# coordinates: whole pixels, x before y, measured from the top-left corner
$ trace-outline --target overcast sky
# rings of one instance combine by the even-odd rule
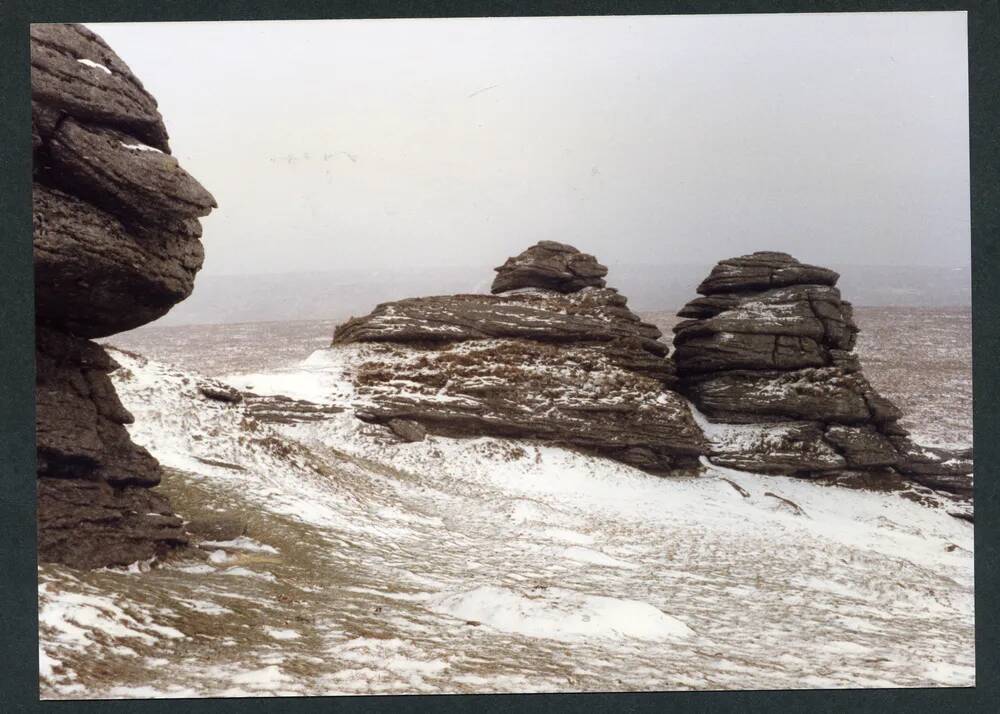
[[[784,250],[810,262],[833,265],[860,264],[968,265],[970,254],[966,13],[887,13],[878,14],[111,24],[90,24],[126,61],[160,103],[176,157],[217,197],[220,208],[205,221],[206,274],[271,273],[388,266],[494,265],[540,239],[567,241],[609,263],[706,263],[755,250]]]

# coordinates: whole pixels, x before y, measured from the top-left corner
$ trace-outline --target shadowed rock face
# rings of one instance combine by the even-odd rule
[[[901,412],[870,386],[853,351],[857,332],[851,306],[834,287],[839,275],[824,268],[802,264],[786,254],[766,252],[721,261],[697,290],[704,295],[691,301],[677,314],[687,319],[674,326],[675,359],[680,389],[710,421],[731,426],[718,426],[711,459],[718,464],[760,472],[842,479],[846,476],[879,473],[884,481],[908,479],[932,488],[971,495],[971,454],[920,447],[912,443],[897,422]]]
[[[491,289],[494,294],[522,288],[540,288],[570,294],[585,287],[603,287],[607,284],[603,278],[608,272],[606,267],[598,263],[594,256],[580,252],[573,246],[552,241],[541,241],[517,256],[511,257],[501,266],[496,268],[497,274]]]
[[[642,321],[626,307],[626,299],[611,288],[588,285],[568,290],[569,281],[577,280],[566,270],[545,289],[515,280],[516,290],[494,295],[460,295],[417,298],[379,305],[370,315],[352,319],[336,329],[333,346],[364,343],[372,348],[358,375],[359,419],[388,426],[403,439],[417,439],[423,431],[450,436],[497,436],[535,438],[615,458],[656,474],[696,466],[698,456],[705,453],[704,440],[683,399],[668,388],[676,379],[658,328]],[[565,263],[582,254],[567,245],[552,249],[541,243],[504,265],[518,265],[527,256],[558,254]],[[534,266],[527,270],[512,268],[527,280],[542,281]],[[596,265],[594,258],[585,255],[580,262]]]
[[[80,25],[33,25],[31,31],[34,257],[36,288],[36,418],[39,489],[39,558],[81,567],[125,564],[152,557],[186,541],[180,520],[171,514],[167,501],[148,490],[160,482],[161,467],[146,450],[132,443],[125,428],[133,418],[122,406],[107,375],[118,366],[100,346],[87,340],[136,327],[158,318],[190,294],[203,257],[198,218],[211,212],[216,200],[171,157],[167,133],[155,101],[121,59],[96,35]]]

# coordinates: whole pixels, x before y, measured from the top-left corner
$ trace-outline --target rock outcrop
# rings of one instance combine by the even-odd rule
[[[107,375],[118,366],[92,339],[136,327],[159,317],[190,294],[203,257],[199,219],[216,206],[214,198],[171,157],[167,132],[154,100],[124,62],[96,34],[79,25],[32,25],[31,31],[34,258],[36,290],[36,363],[39,559],[83,567],[126,564],[150,558],[186,541],[181,520],[172,514],[166,500],[149,489],[160,482],[161,467],[148,452],[131,441],[125,428],[133,418],[122,406]]]
[[[704,427],[714,437],[711,461],[726,466],[765,473],[871,482],[876,475],[884,484],[908,480],[931,488],[971,496],[971,454],[916,446],[897,422],[902,415],[896,406],[876,392],[864,376],[854,349],[857,332],[850,303],[842,299],[835,285],[839,276],[832,270],[800,263],[785,253],[761,252],[720,262],[697,288],[702,296],[691,301],[677,314],[685,319],[674,327],[675,360],[680,389],[708,420]]]
[[[703,438],[682,397],[669,389],[676,379],[658,328],[643,321],[626,307],[626,298],[604,284],[605,268],[573,247],[544,241],[502,265],[491,295],[455,295],[408,299],[380,305],[366,317],[353,318],[336,329],[333,346],[353,344],[370,348],[356,378],[359,419],[386,425],[404,441],[421,440],[424,432],[453,436],[500,436],[538,439],[613,458],[657,474],[693,467],[706,450]]]
[[[565,293],[575,292],[585,287],[606,287],[604,278],[609,271],[591,255],[582,253],[573,246],[552,241],[541,241],[517,256],[511,257],[501,266],[495,268],[498,274],[490,291],[495,294],[523,288],[540,288]]]

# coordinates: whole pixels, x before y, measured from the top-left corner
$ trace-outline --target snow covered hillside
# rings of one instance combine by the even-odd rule
[[[317,421],[273,420],[255,418],[246,404],[226,405],[198,394],[203,378],[112,349],[123,368],[113,374],[123,404],[137,416],[130,433],[169,469],[162,488],[184,518],[243,514],[248,533],[232,541],[200,544],[202,556],[84,574],[49,565],[40,568],[41,688],[43,698],[292,694],[963,686],[974,685],[973,525],[902,497],[709,467],[701,478],[659,478],[606,459],[516,440],[428,438],[418,443],[398,443],[386,429],[357,421],[351,377],[367,347],[356,345],[318,351],[294,368],[226,377],[231,386],[344,408]]]

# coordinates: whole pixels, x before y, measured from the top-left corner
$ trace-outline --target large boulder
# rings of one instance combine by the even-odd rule
[[[674,355],[680,391],[688,396],[714,435],[711,459],[719,464],[753,471],[811,477],[846,474],[856,483],[858,474],[873,474],[863,482],[883,484],[908,480],[931,488],[971,495],[972,456],[916,446],[897,423],[902,415],[899,409],[875,390],[864,376],[854,348],[858,331],[850,303],[842,299],[835,285],[839,274],[825,268],[803,264],[785,253],[762,252],[721,261],[697,289],[703,296],[694,299],[677,314],[684,319],[674,327]]]
[[[399,435],[399,424],[419,425],[429,433],[456,437],[495,436],[536,439],[619,460],[653,473],[663,474],[696,466],[706,444],[683,398],[669,389],[676,377],[659,330],[629,311],[625,297],[602,284],[584,284],[569,290],[570,278],[550,281],[550,287],[518,282],[514,291],[493,295],[459,295],[409,299],[380,305],[366,317],[353,318],[336,329],[332,347],[366,346],[365,357],[356,374],[357,416],[364,421],[386,425]],[[547,251],[566,256],[583,255],[568,245],[540,244],[508,262],[511,266],[525,256]],[[587,255],[582,264],[597,263]],[[522,276],[538,275],[524,270]]]
[[[192,292],[195,275],[202,265],[203,252],[198,221],[192,221],[142,236],[118,217],[64,191],[37,183],[33,186],[35,275],[38,286],[36,293],[36,319],[41,323],[54,326],[84,337],[101,337],[137,327],[160,317]]]
[[[581,252],[573,246],[552,241],[541,241],[516,256],[508,258],[503,265],[494,269],[498,272],[490,291],[497,293],[526,288],[538,288],[565,293],[575,292],[585,287],[603,287],[607,284],[604,279],[608,271],[606,267],[598,263],[595,257]]]
[[[81,567],[124,564],[157,556],[186,541],[181,522],[171,512],[167,500],[149,490],[161,481],[160,464],[145,450],[132,442],[125,427],[133,418],[118,400],[108,374],[118,366],[93,339],[152,322],[190,294],[203,258],[199,220],[216,206],[214,198],[171,157],[167,132],[154,99],[126,65],[97,35],[80,25],[42,24],[31,27],[34,254],[36,293],[36,416],[38,471],[39,559]]]
[[[752,254],[721,261],[715,266],[708,277],[698,286],[697,291],[703,295],[715,295],[721,293],[736,293],[766,290],[771,288],[795,285],[835,285],[840,276],[832,270],[801,263],[788,254],[779,252],[756,252]]]
[[[612,288],[590,288],[570,293],[538,290],[498,295],[474,294],[412,298],[378,305],[368,316],[350,319],[335,329],[334,343],[373,342],[413,344],[432,343],[444,345],[472,340],[511,339],[570,345],[599,344],[607,356],[622,367],[646,374],[671,386],[674,380],[673,362],[665,358],[670,348],[659,340],[663,333],[655,326],[643,321],[626,307],[627,299]]]

